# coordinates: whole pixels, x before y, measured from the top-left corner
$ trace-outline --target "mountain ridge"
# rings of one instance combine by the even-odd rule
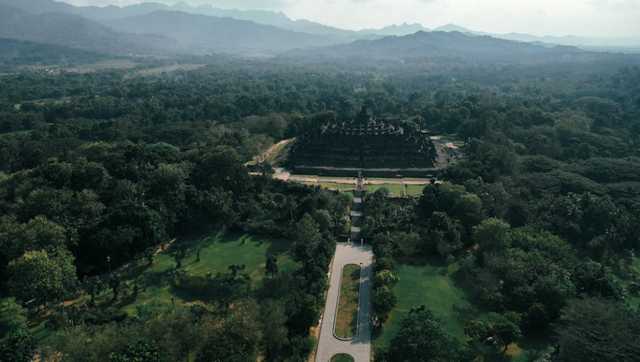
[[[174,40],[163,36],[150,34],[144,35],[128,34],[114,30],[91,20],[75,14],[58,12],[51,12],[36,14],[28,12],[18,8],[0,4],[0,37],[4,38],[48,44],[98,52],[104,52],[113,54],[144,53],[163,54],[179,52],[181,50]]]

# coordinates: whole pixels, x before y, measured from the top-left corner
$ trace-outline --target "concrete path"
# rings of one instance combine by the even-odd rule
[[[373,254],[369,245],[361,246],[355,243],[350,244],[338,243],[331,271],[330,284],[323,316],[315,362],[329,362],[333,355],[341,353],[350,354],[356,362],[369,362],[371,358],[371,326],[372,312],[371,308],[373,272],[372,268]],[[355,339],[347,341],[337,339],[333,332],[339,297],[339,292],[343,266],[348,264],[356,264],[362,267],[358,327],[358,332]]]

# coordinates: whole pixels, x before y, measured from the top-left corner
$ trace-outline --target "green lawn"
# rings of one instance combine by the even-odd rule
[[[411,309],[424,304],[429,308],[442,320],[448,331],[462,340],[466,340],[463,330],[467,320],[477,318],[480,314],[471,304],[462,290],[455,286],[451,276],[458,268],[457,262],[447,266],[439,258],[422,256],[413,258],[396,258],[397,263],[396,274],[400,279],[394,290],[398,300],[396,307],[391,313],[388,321],[384,324],[381,332],[374,332],[374,347],[388,345],[399,329],[401,318]],[[552,341],[526,338],[518,344],[512,344],[506,354],[512,358],[505,360],[503,355],[497,354],[498,361],[525,362],[532,360],[530,356],[535,356],[549,349],[552,344]]]
[[[330,183],[326,183],[322,182],[318,184],[324,188],[334,189],[345,190],[352,190],[356,187],[354,184],[348,184]]]
[[[365,182],[366,180],[373,181],[394,181],[399,182],[397,181],[402,181],[402,178],[400,177],[389,177],[385,178],[379,177],[365,177]]]
[[[289,176],[296,178],[303,178],[314,179],[318,179],[319,176],[317,175],[313,175],[295,174],[293,173]]]
[[[396,307],[390,314],[389,320],[384,324],[382,332],[378,334],[374,342],[375,345],[387,345],[398,332],[401,318],[411,309],[424,304],[433,311],[437,317],[441,318],[449,331],[460,338],[464,338],[463,330],[465,322],[462,317],[471,307],[465,296],[463,291],[456,287],[450,275],[457,270],[457,264],[453,264],[447,267],[436,258],[420,257],[411,259],[403,259],[397,258],[396,274],[400,279],[399,283],[393,288],[398,300]]]
[[[408,185],[407,184],[406,189],[407,196],[411,196],[422,195],[425,186],[419,185],[421,186],[415,185]]]
[[[263,279],[267,255],[278,255],[278,266],[281,271],[294,269],[296,264],[289,255],[290,242],[257,236],[236,234],[222,237],[216,237],[208,236],[204,237],[206,246],[201,252],[201,261],[197,263],[195,253],[189,254],[183,261],[182,269],[194,276],[221,273],[228,273],[228,265],[240,265],[244,264],[246,268],[243,272],[249,274],[253,283],[258,284]],[[159,254],[151,267],[147,267],[144,262],[126,271],[130,294],[122,299],[119,303],[119,307],[129,313],[134,313],[136,307],[158,300],[167,303],[175,302],[181,304],[190,304],[203,300],[207,300],[205,296],[190,294],[176,291],[164,277],[175,267],[176,263],[170,247],[168,252]],[[138,280],[140,287],[138,295],[134,297],[132,290],[134,280]],[[106,297],[110,298],[112,293],[106,292]]]
[[[341,287],[339,297],[339,304],[334,329],[335,334],[340,338],[354,338],[357,333],[358,312],[361,266],[354,264],[349,264],[344,266],[341,278]]]
[[[351,355],[347,354],[336,354],[331,358],[330,362],[354,362],[354,358]]]
[[[183,261],[182,269],[193,275],[205,275],[209,273],[228,273],[228,266],[234,264],[243,264],[247,267],[241,272],[249,274],[254,285],[259,285],[264,277],[264,271],[267,255],[277,255],[279,271],[287,271],[296,269],[299,265],[292,260],[289,254],[291,243],[288,241],[258,236],[234,234],[220,237],[214,236],[202,236],[206,245],[201,252],[201,261],[197,263],[195,253],[189,254]],[[158,254],[151,267],[146,261],[134,262],[119,269],[124,280],[121,297],[115,304],[111,304],[112,293],[110,289],[105,291],[97,297],[98,306],[123,310],[131,315],[136,313],[136,307],[158,301],[169,304],[173,302],[178,305],[189,305],[207,301],[207,296],[186,293],[173,288],[167,275],[175,268],[176,264],[173,254],[173,250],[170,246],[165,252]],[[52,335],[52,331],[44,327],[48,317],[48,312],[39,317],[33,314],[28,326],[38,343],[44,341]],[[81,304],[89,301],[89,296],[83,295],[76,299],[75,304]],[[135,280],[139,286],[138,294],[134,293]]]
[[[399,184],[389,184],[375,185],[367,184],[369,185],[365,185],[365,189],[371,192],[374,192],[379,189],[383,187],[387,188],[389,191],[389,195],[394,196],[404,196],[404,194],[403,185]]]
[[[357,178],[355,177],[346,177],[328,176],[319,176],[320,180],[354,180]]]
[[[429,183],[431,179],[431,178],[424,177],[420,178],[416,177],[404,177],[403,180],[406,181],[421,181],[427,183]]]

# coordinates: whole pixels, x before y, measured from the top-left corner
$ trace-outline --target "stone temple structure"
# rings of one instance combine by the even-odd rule
[[[398,122],[390,122],[374,119],[364,106],[361,112],[353,120],[330,122],[313,131],[300,136],[291,147],[288,158],[288,166],[299,173],[320,174],[338,176],[351,176],[362,170],[369,176],[393,177],[398,175],[424,177],[431,171],[435,170],[436,150],[432,140],[415,126],[408,126]]]

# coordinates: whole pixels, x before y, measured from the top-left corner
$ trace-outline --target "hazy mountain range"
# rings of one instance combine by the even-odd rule
[[[450,24],[430,30],[419,24],[392,25],[381,29],[368,29],[357,31],[344,30],[305,20],[292,20],[281,12],[228,10],[206,5],[194,7],[184,3],[169,5],[151,2],[123,7],[112,6],[102,7],[78,7],[50,0],[0,0],[0,37],[112,54],[205,54],[219,52],[270,56],[304,48],[306,54],[316,54],[321,58],[350,57],[351,52],[365,54],[377,47],[374,57],[382,58],[400,54],[404,56],[431,55],[438,53],[453,56],[465,55],[479,57],[488,52],[511,60],[513,54],[536,54],[530,59],[538,59],[538,54],[563,53],[565,57],[569,49],[562,47],[556,48],[549,44],[571,45],[594,49],[606,45],[613,50],[640,48],[640,39],[613,39],[603,40],[574,37],[538,37],[526,34],[486,34]],[[545,46],[537,46],[521,42],[533,43]]]
[[[312,59],[320,61],[342,61],[346,60],[357,63],[366,63],[384,61],[403,61],[428,58],[446,61],[456,58],[471,59],[476,62],[509,63],[517,62],[522,63],[534,63],[563,60],[582,61],[602,57],[603,55],[596,53],[584,51],[575,47],[561,46],[544,46],[501,39],[488,36],[471,36],[456,31],[452,32],[436,31],[427,32],[421,31],[414,34],[398,37],[392,36],[370,41],[357,41],[349,44],[320,48],[302,50],[289,53],[285,56],[292,59]]]

